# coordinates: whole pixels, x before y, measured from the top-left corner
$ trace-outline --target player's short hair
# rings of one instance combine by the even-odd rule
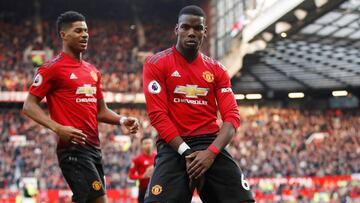
[[[143,143],[143,141],[148,139],[152,139],[153,138],[149,135],[145,135],[140,139],[140,143]]]
[[[78,21],[85,21],[85,17],[80,13],[75,11],[67,11],[63,13],[58,17],[56,22],[57,30],[58,35],[60,35],[60,31],[64,29],[66,27],[70,25],[71,25],[71,23]]]
[[[205,11],[204,13],[203,9],[198,6],[194,5],[191,5],[187,6],[181,9],[178,16],[179,18],[182,15],[193,15],[202,17],[206,18]]]

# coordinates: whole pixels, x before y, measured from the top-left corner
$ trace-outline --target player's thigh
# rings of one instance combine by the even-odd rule
[[[200,193],[200,197],[204,203],[231,203],[250,202],[254,202],[254,199],[250,190],[249,184],[247,182],[241,170],[232,158],[230,154],[224,149],[220,154],[218,154],[213,164],[210,168],[205,174],[203,187],[201,189]]]
[[[103,196],[100,196],[88,202],[91,203],[107,203],[107,199],[105,195],[101,195]]]
[[[95,163],[96,170],[97,174],[97,176],[99,179],[101,183],[103,188],[105,189],[103,190],[106,190],[106,186],[105,177],[103,166],[101,162],[101,159],[98,159]]]
[[[185,203],[191,201],[192,195],[189,188],[189,181],[188,176],[186,172],[185,160],[175,151],[168,146],[164,147],[158,147],[158,153],[155,159],[155,166],[153,174],[150,179],[150,180],[145,196],[145,202],[151,202],[174,203],[178,202]]]
[[[73,201],[78,203],[90,201],[105,195],[104,179],[103,175],[100,175],[95,162],[85,157],[74,155],[65,155],[59,159],[59,165],[64,177],[68,183],[73,193]]]

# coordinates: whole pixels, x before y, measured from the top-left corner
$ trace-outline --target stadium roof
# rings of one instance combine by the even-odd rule
[[[286,38],[278,37],[269,42],[265,50],[259,51],[253,54],[245,56],[243,67],[238,75],[234,76],[232,80],[234,92],[239,93],[269,92],[313,91],[317,92],[326,90],[343,89],[359,91],[360,87],[360,13],[360,1],[356,1],[352,0],[343,2],[330,10],[317,16],[313,16],[312,21],[304,25],[293,33],[289,32],[290,36]]]

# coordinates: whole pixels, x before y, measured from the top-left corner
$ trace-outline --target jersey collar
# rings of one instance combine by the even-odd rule
[[[195,64],[199,63],[201,61],[202,57],[202,53],[200,52],[199,51],[198,55],[195,60],[194,60],[190,63],[186,60],[176,48],[174,45],[172,48],[174,52],[178,57],[179,58],[185,63],[194,65]]]
[[[61,50],[61,55],[65,56],[64,57],[65,59],[66,57],[66,59],[79,64],[83,64],[82,63],[83,60],[78,61],[78,60],[75,59],[69,55],[62,51]]]

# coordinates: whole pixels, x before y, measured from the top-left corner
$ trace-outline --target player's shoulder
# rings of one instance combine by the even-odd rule
[[[139,154],[137,155],[132,159],[134,163],[140,162],[138,161],[142,159],[142,154]]]
[[[84,60],[82,62],[84,66],[85,66],[97,72],[100,72],[98,68],[93,64]]]
[[[213,68],[218,69],[222,71],[227,71],[227,69],[218,61],[202,53],[202,58],[204,62],[205,63]]]
[[[158,52],[148,57],[147,58],[145,61],[146,63],[151,64],[157,64],[164,60],[166,60],[166,59],[174,54],[174,52],[173,48],[168,48],[168,49]]]
[[[44,68],[49,69],[53,68],[60,64],[62,64],[60,63],[64,60],[64,56],[63,53],[59,53],[59,54],[46,61],[40,68]]]

